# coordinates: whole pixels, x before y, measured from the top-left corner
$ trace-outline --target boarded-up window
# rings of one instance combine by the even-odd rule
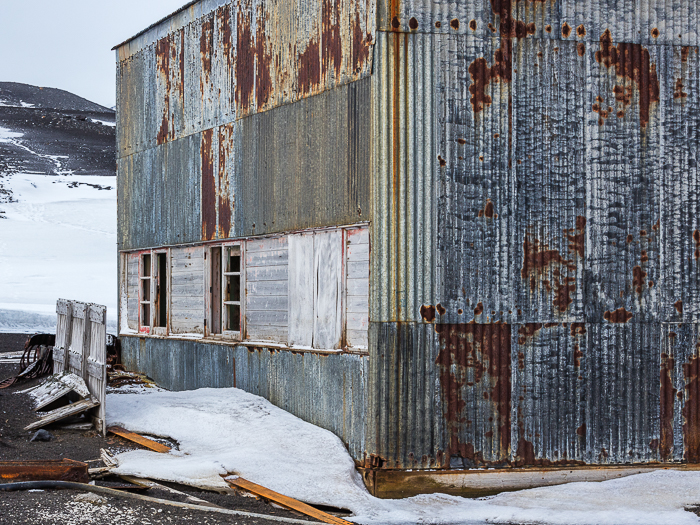
[[[346,298],[347,305],[346,330],[347,346],[366,349],[368,345],[369,297],[369,258],[370,248],[368,227],[347,229],[347,264]]]
[[[295,234],[289,236],[290,253],[289,268],[289,313],[290,325],[289,336],[291,345],[324,349],[339,349],[343,343],[343,307],[344,263],[343,234],[342,230]]]
[[[170,331],[174,334],[203,334],[203,327],[205,315],[204,308],[205,287],[204,282],[204,247],[198,245],[197,247],[175,248],[171,249],[171,308]]]
[[[126,255],[126,309],[127,325],[130,330],[138,330],[139,298],[139,255],[134,253]]]
[[[286,344],[288,339],[288,243],[286,237],[249,240],[245,246],[245,285],[246,289],[245,312],[245,331],[249,340],[271,341]]]

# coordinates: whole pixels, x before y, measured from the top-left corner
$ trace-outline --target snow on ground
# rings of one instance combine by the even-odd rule
[[[600,483],[578,483],[506,493],[491,498],[471,499],[435,494],[397,500],[382,500],[372,497],[366,490],[343,443],[332,433],[298,419],[262,398],[234,388],[226,389],[203,389],[186,392],[149,391],[138,394],[109,394],[107,404],[107,424],[122,426],[132,431],[169,438],[179,442],[179,449],[166,455],[142,450],[118,455],[118,473],[183,483],[204,488],[226,487],[220,475],[232,473],[281,493],[304,501],[350,509],[354,514],[352,521],[364,524],[463,524],[508,523],[627,525],[700,524],[698,517],[683,510],[684,506],[700,503],[700,472],[658,471]]]
[[[55,325],[55,305],[58,297],[105,305],[108,309],[108,329],[116,329],[117,267],[116,228],[116,178],[93,176],[26,174],[6,175],[2,182],[11,191],[15,202],[0,204],[0,248],[0,331],[22,332],[51,330]],[[16,141],[19,134],[0,128],[0,141]],[[60,160],[57,156],[54,160],[60,173]]]
[[[89,119],[94,123],[98,123],[107,126],[112,127],[116,127],[116,122],[102,120],[94,119]]]

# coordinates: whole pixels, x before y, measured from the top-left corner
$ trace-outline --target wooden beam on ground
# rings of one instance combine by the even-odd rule
[[[0,480],[7,483],[12,482],[39,481],[66,481],[87,483],[91,480],[88,474],[88,464],[68,459],[62,460],[36,461],[0,461]]]
[[[52,411],[47,413],[42,419],[25,427],[24,430],[34,430],[74,415],[77,415],[99,405],[99,401],[95,397],[90,397]]]
[[[335,525],[355,525],[350,522],[319,510],[305,503],[283,495],[239,477],[224,479],[230,486],[248,491],[287,508],[317,519],[323,522]]]
[[[578,482],[600,482],[662,469],[685,470],[695,469],[695,466],[664,464],[644,464],[632,466],[599,466],[545,467],[457,470],[400,470],[359,468],[365,485],[373,496],[386,499],[398,499],[415,496],[420,494],[441,493],[471,498],[494,495],[502,492],[513,491]]]
[[[171,449],[170,447],[134,433],[120,427],[112,426],[107,429],[107,431],[154,451],[161,453],[168,453]]]

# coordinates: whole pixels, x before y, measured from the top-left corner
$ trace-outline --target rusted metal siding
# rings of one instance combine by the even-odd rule
[[[380,2],[373,75],[374,204],[372,226],[369,412],[367,465],[388,468],[608,464],[696,460],[698,408],[694,398],[698,337],[692,324],[683,325],[674,348],[668,334],[678,322],[695,323],[700,290],[696,255],[700,253],[696,196],[698,68],[695,28],[685,24],[685,17],[695,17],[696,5],[647,4],[639,8],[618,2],[499,2],[495,11],[489,2]],[[495,371],[492,349],[473,334],[509,332],[509,357],[509,397],[491,398]],[[564,21],[571,26],[570,34],[561,34]],[[649,35],[658,24],[659,35]]]
[[[209,387],[237,387],[266,398],[278,406],[305,420],[332,431],[344,441],[353,457],[360,458],[365,448],[364,413],[368,358],[360,355],[322,355],[310,353],[296,353],[263,348],[251,348],[206,344],[196,341],[131,337],[122,337],[122,361],[129,370],[140,370],[165,388],[175,391]]]
[[[118,70],[118,158],[217,126],[221,126],[250,115],[299,100],[368,76],[371,70],[371,49],[374,39],[374,2],[369,0],[261,1],[260,0],[230,2],[201,1],[117,48]]]
[[[607,28],[616,28],[616,37],[623,41],[633,43],[667,45],[698,45],[698,25],[700,21],[700,7],[694,2],[684,0],[672,2],[665,0],[650,0],[633,2],[626,0],[449,0],[380,0],[377,5],[378,31],[429,32],[444,34],[465,34],[481,37],[490,36],[503,30],[502,13],[508,13],[513,30],[527,33],[539,38],[574,41],[597,41]]]

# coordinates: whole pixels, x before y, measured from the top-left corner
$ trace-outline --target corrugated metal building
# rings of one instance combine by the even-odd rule
[[[233,385],[263,396],[300,417],[337,433],[358,463],[370,469],[433,469],[700,461],[699,357],[700,283],[698,26],[700,6],[689,0],[294,0],[199,0],[117,47],[120,322],[125,363],[172,389]]]

